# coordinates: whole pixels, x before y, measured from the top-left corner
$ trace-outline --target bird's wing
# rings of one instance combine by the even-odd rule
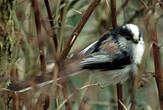
[[[89,54],[88,58],[84,58],[81,62],[81,65],[83,69],[94,69],[107,70],[111,70],[120,69],[126,66],[127,65],[132,63],[132,59],[130,53],[126,50],[120,47],[127,48],[127,45],[126,45],[119,43],[118,42],[111,39],[112,38],[108,38],[104,39],[103,37],[103,40],[100,40],[93,45],[93,47],[89,47],[90,50],[90,48],[94,49],[91,54]]]

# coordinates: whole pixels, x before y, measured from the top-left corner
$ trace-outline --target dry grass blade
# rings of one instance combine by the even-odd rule
[[[123,104],[125,103],[122,103],[119,99],[119,101],[123,107],[125,109],[123,110],[128,110],[128,108]]]
[[[60,104],[56,110],[60,110],[67,101],[69,99],[74,95],[72,94],[71,94],[67,97],[69,98],[67,98]]]

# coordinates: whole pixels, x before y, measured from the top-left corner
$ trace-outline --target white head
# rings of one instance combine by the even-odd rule
[[[134,43],[138,43],[139,41],[143,41],[142,35],[140,30],[139,30],[138,26],[137,26],[133,24],[127,24],[123,26],[121,27],[123,28],[121,28],[124,33],[126,34],[123,34],[127,36],[124,36],[128,38],[126,39],[129,39],[133,41]]]
[[[128,28],[131,32],[133,35],[133,39],[137,41],[140,40],[141,35],[139,34],[141,34],[139,30],[138,26],[137,26],[133,24],[127,24],[125,25],[127,29]]]
[[[141,62],[142,57],[144,52],[144,43],[142,35],[138,27],[139,26],[137,26],[133,24],[127,24],[121,27],[123,28],[121,29],[125,30],[125,31],[127,34],[129,38],[127,39],[131,39],[134,43],[133,44],[133,53],[134,61],[136,64],[140,64]]]

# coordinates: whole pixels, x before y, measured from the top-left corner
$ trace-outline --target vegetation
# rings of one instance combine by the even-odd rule
[[[163,110],[163,70],[161,64],[163,61],[163,53],[162,48],[163,38],[162,25],[163,19],[163,1],[161,0],[18,0],[0,0],[0,88],[0,110],[81,110],[159,110]],[[103,33],[126,23],[132,23],[137,25],[141,28],[146,45],[146,50],[135,81],[132,87],[133,92],[131,92],[129,86],[130,81],[125,82],[123,85],[110,85],[108,86],[104,79],[100,77],[100,73],[96,73],[92,71],[78,71],[78,66],[80,59],[82,58],[76,55],[85,47],[99,38]]]

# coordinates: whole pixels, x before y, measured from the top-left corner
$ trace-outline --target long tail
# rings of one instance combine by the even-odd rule
[[[33,87],[43,87],[53,83],[54,82],[53,78],[54,72],[50,72],[40,76],[35,76],[34,78],[23,81],[18,81],[18,82],[14,84],[10,84],[8,87],[8,90],[16,91],[20,93],[25,92],[29,90],[33,89]],[[84,56],[75,56],[71,58],[65,61],[64,61],[62,66],[60,66],[60,69],[58,73],[58,78],[56,80],[60,82],[65,81],[63,80],[67,80],[66,79],[78,74],[82,69],[81,68],[80,63],[83,57]]]

